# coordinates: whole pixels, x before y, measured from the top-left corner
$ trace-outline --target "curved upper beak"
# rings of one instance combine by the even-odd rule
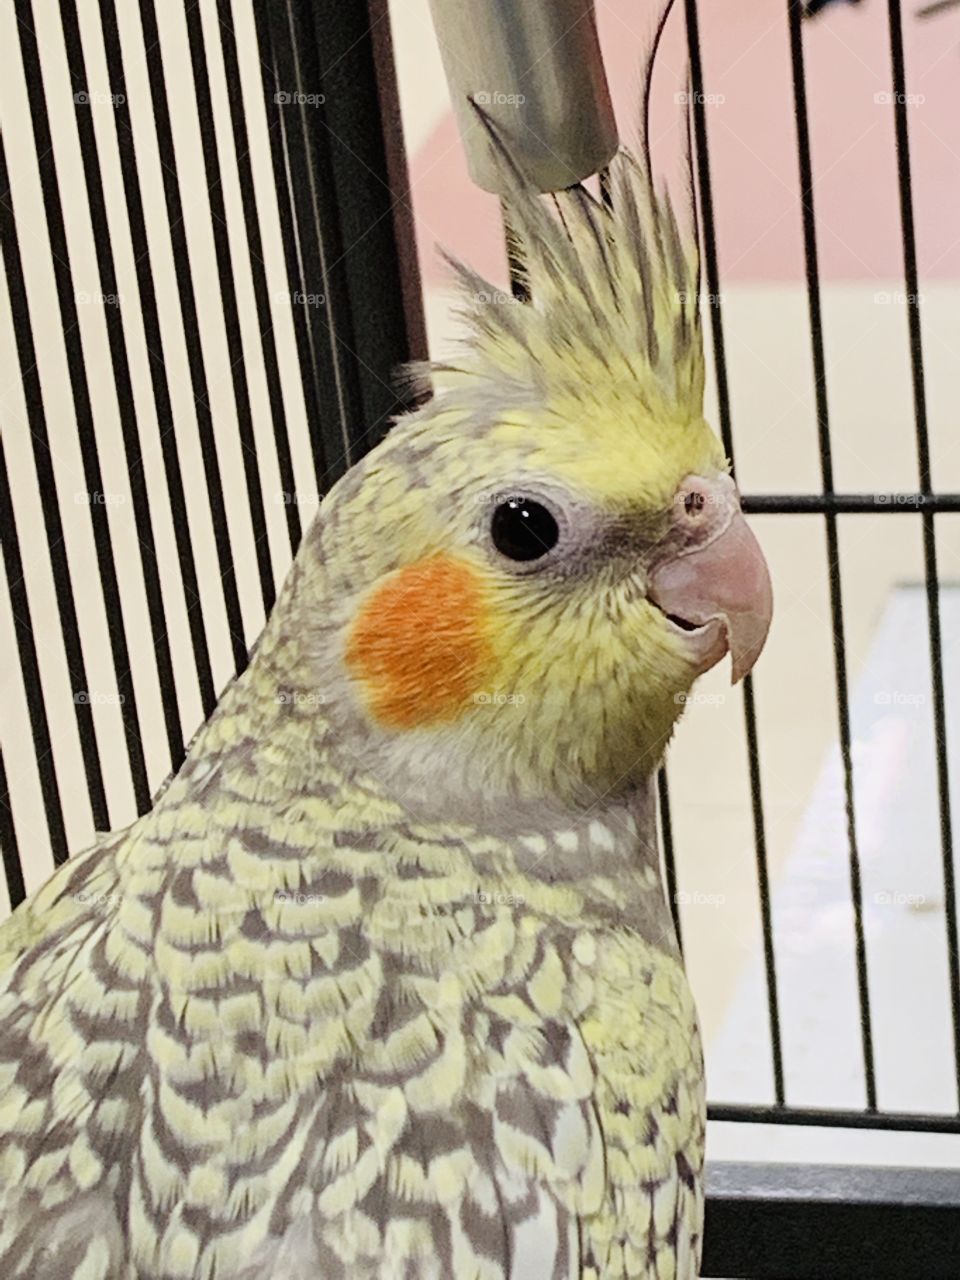
[[[727,522],[705,543],[689,546],[658,565],[651,577],[649,597],[664,613],[699,628],[717,620],[722,626],[732,662],[731,680],[735,684],[752,669],[765,643],[772,616],[772,586],[766,561],[758,542],[737,505]]]

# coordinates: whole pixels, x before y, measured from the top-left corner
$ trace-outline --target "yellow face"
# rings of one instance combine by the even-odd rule
[[[322,518],[321,558],[329,579],[326,633],[336,651],[342,698],[330,707],[336,733],[377,772],[417,795],[554,798],[587,800],[634,785],[655,770],[693,679],[729,651],[734,679],[748,671],[765,639],[772,601],[765,562],[745,523],[719,442],[702,419],[704,364],[696,299],[699,287],[695,245],[685,241],[675,211],[640,161],[623,152],[612,161],[610,208],[574,191],[550,198],[555,216],[532,190],[518,189],[510,205],[533,300],[526,306],[490,298],[492,286],[458,267],[468,338],[452,363],[434,367],[436,397],[403,423],[329,496]]]
[[[580,426],[564,408],[552,416],[515,414],[482,432],[438,431],[442,418],[433,418],[429,450],[418,451],[418,435],[400,429],[363,466],[376,472],[376,484],[361,483],[342,516],[354,548],[337,547],[337,555],[362,549],[362,581],[345,620],[342,659],[367,731],[402,755],[405,743],[416,756],[458,762],[490,792],[586,799],[629,785],[655,770],[691,684],[703,667],[703,651],[648,598],[650,571],[674,526],[675,496],[686,476],[722,477],[727,470],[719,442],[703,421],[646,425],[635,432],[600,414]],[[364,496],[376,489],[376,507]]]

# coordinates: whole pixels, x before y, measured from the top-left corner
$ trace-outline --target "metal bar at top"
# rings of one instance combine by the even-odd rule
[[[855,947],[865,1087],[868,1109],[875,1109],[877,1100],[866,948],[863,916],[861,871],[857,833],[842,590],[836,512],[825,510],[828,580],[832,625],[840,752],[842,764],[848,842],[850,890],[854,914]],[[813,193],[813,184],[801,26],[804,0],[787,0],[801,192],[801,205],[815,390],[817,429],[823,492],[830,494],[833,489],[832,454],[826,382],[826,372]]]
[[[594,0],[526,0],[522,5],[503,0],[429,0],[451,98],[471,176],[480,187],[504,196],[510,190],[477,116],[479,110],[492,121],[509,154],[526,181],[544,193],[569,187],[597,172],[609,163],[618,147],[618,135],[597,32]]]
[[[932,511],[926,507],[921,510],[929,637],[937,775],[955,1072],[960,1110],[960,955],[958,951],[956,889],[954,866],[943,669],[936,538]],[[888,16],[893,80],[893,93],[899,196],[901,217],[915,419],[919,489],[925,494],[931,490],[932,480],[926,404],[915,231],[913,218],[905,68],[900,5],[899,0],[889,0]]]
[[[732,425],[721,306],[718,260],[712,194],[703,74],[696,0],[684,0],[690,70],[695,160],[699,191],[704,262],[709,302],[721,437],[732,468],[734,464]],[[744,681],[744,711],[759,904],[764,948],[764,963],[775,1097],[782,1104],[785,1094],[781,1030],[769,884],[768,861],[753,677],[749,674]]]

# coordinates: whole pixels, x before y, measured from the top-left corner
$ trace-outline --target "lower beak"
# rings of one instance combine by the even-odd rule
[[[704,669],[715,664],[726,650],[731,654],[733,684],[750,672],[764,645],[772,617],[772,588],[767,564],[758,542],[738,509],[721,532],[704,545],[684,551],[658,565],[652,575],[647,597],[694,639],[699,629],[722,630],[726,643],[707,645]]]

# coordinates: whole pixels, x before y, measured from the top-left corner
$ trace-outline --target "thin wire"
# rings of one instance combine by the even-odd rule
[[[937,777],[955,1071],[960,1112],[960,955],[958,951],[956,890],[954,866],[948,756],[936,540],[933,512],[924,505],[921,512],[935,734]],[[932,490],[932,478],[926,403],[915,230],[913,213],[905,70],[900,0],[889,0],[889,24],[899,191],[915,420],[919,487],[924,496]]]
[[[701,224],[710,315],[721,436],[732,467],[734,463],[731,414],[720,296],[719,275],[703,85],[703,75],[696,0],[685,0],[696,161],[701,210]],[[759,903],[764,945],[764,963],[775,1096],[778,1103],[784,1102],[785,1093],[776,963],[769,886],[768,859],[753,680],[749,674],[744,681],[744,710]]]
[[[683,944],[678,894],[675,852],[673,836],[667,771],[665,765],[660,768],[657,777],[658,799],[658,808],[668,904],[672,917],[679,950],[683,954]]]
[[[863,916],[861,871],[857,835],[843,608],[836,513],[828,509],[824,515],[826,528],[828,575],[831,610],[840,749],[842,764],[849,857],[849,872],[854,921],[856,962],[867,1109],[876,1110],[876,1086],[866,948]],[[787,0],[801,189],[802,217],[822,487],[825,493],[833,492],[832,454],[826,384],[825,354],[820,303],[817,247],[801,24],[803,17],[802,0]]]

